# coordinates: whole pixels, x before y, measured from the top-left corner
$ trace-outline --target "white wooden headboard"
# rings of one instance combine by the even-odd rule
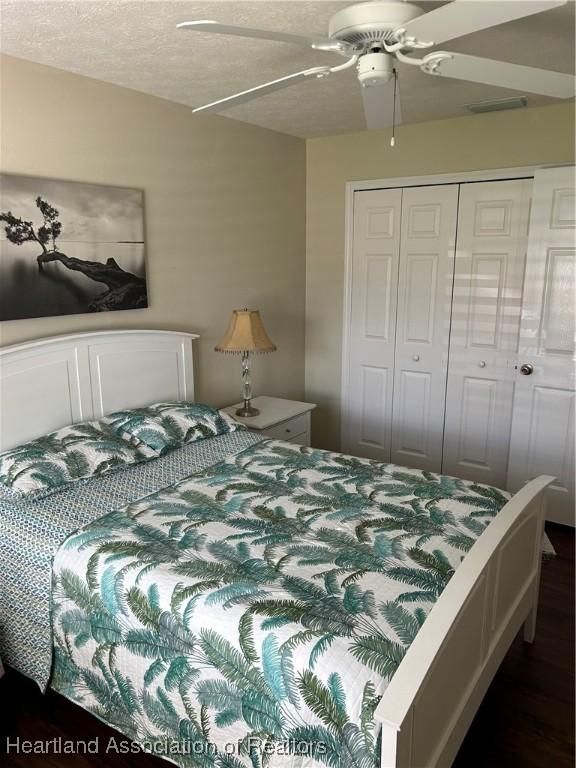
[[[192,342],[198,335],[182,332],[145,330],[123,330],[95,332],[46,338],[0,349],[0,450],[5,450],[69,424],[97,418],[123,408],[136,407],[163,400],[194,400]]]

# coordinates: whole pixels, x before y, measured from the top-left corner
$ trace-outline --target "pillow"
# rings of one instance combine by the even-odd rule
[[[121,436],[100,420],[71,425],[0,454],[0,482],[11,492],[28,497],[44,496],[72,482],[88,478],[157,457],[156,453],[147,445],[138,443],[135,439]]]
[[[156,403],[147,407],[132,409],[112,414],[104,419],[118,434],[136,439],[161,455],[171,450],[204,438],[229,433],[245,427],[224,412],[203,404],[186,402]]]

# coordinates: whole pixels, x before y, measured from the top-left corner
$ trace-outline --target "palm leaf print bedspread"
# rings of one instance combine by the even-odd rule
[[[508,498],[492,487],[270,440],[253,446],[200,473],[100,519],[66,541],[54,560],[55,688],[130,737],[180,765],[231,768],[328,765],[334,768],[379,766],[380,745],[373,710],[426,617],[468,549]]]
[[[51,585],[53,559],[60,547],[72,533],[116,509],[173,484],[259,442],[262,438],[254,432],[239,430],[190,443],[159,458],[72,483],[56,493],[31,501],[0,490],[0,651],[4,662],[36,681],[43,691],[48,686],[52,667]]]

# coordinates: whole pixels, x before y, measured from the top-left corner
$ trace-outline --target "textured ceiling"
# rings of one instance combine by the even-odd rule
[[[0,50],[9,54],[193,106],[202,104],[304,68],[327,63],[342,63],[342,57],[279,43],[208,35],[177,30],[174,25],[184,20],[207,19],[307,34],[326,34],[329,16],[351,2],[282,0],[192,2],[188,0],[0,0],[1,17]],[[353,70],[328,79],[308,81],[227,111],[227,116],[298,136],[311,137],[363,130],[364,124],[360,93]],[[566,6],[443,44],[441,48],[565,72],[574,71],[574,1]],[[403,122],[415,122],[460,115],[466,103],[518,94],[514,91],[430,76],[405,65],[400,67]],[[528,94],[529,106],[557,102],[553,99]],[[419,5],[429,10],[443,3],[420,0]]]

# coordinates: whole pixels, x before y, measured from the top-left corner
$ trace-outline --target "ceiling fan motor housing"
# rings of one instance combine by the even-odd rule
[[[397,0],[388,0],[383,2],[368,2],[352,5],[336,13],[329,22],[329,37],[347,42],[362,50],[369,50],[383,41],[394,42],[393,32],[411,20],[421,15],[425,12],[417,6]]]

